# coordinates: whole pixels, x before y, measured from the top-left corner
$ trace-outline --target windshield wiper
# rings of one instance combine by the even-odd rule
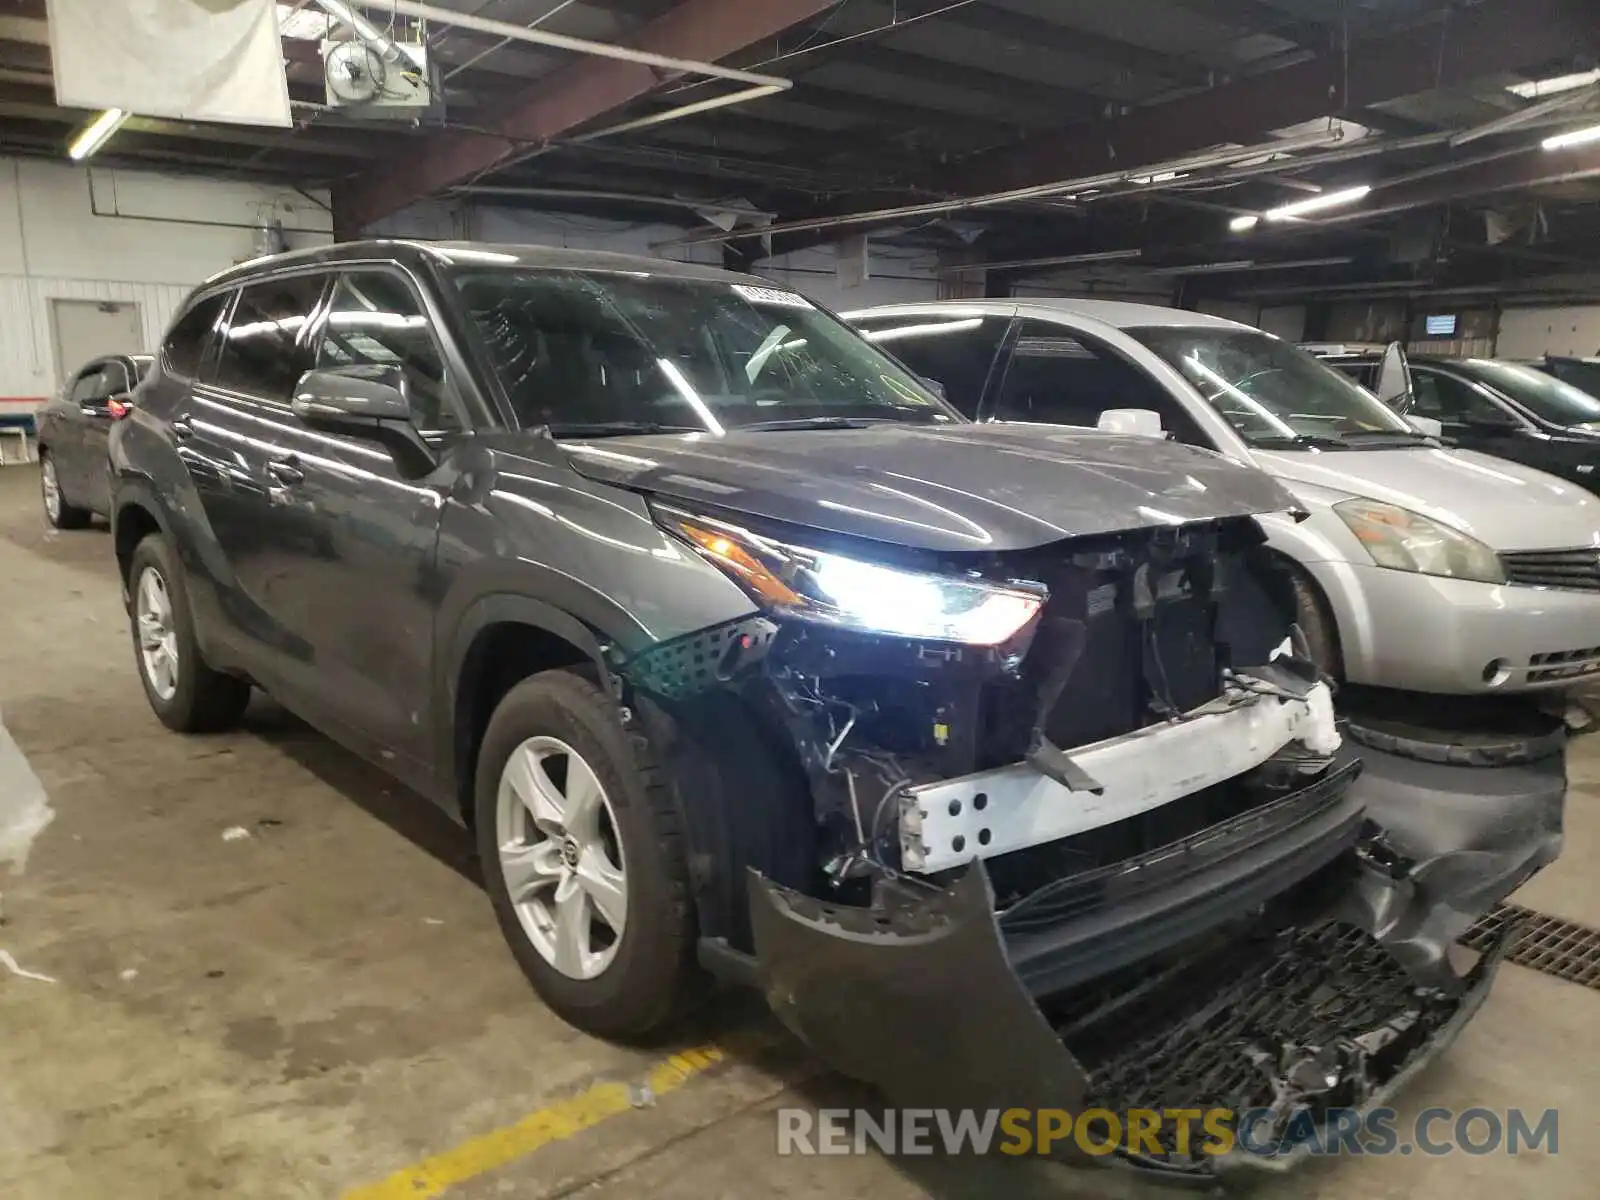
[[[1291,436],[1273,436],[1250,438],[1249,443],[1252,447],[1264,449],[1300,449],[1304,448],[1335,449],[1348,448],[1348,443],[1340,436],[1303,434]]]
[[[859,415],[816,415],[805,417],[785,418],[741,424],[735,427],[742,430],[769,431],[829,429],[856,429],[885,424],[923,424],[938,423],[943,415],[938,410],[907,407],[890,407],[885,410],[899,415],[891,416]]]
[[[1339,436],[1348,442],[1363,439],[1394,439],[1410,444],[1420,442],[1431,443],[1436,440],[1432,436],[1415,430],[1395,429],[1371,429],[1344,432]]]
[[[688,432],[708,432],[704,427],[643,421],[612,421],[606,422],[550,424],[545,427],[553,438],[578,437],[590,438],[597,437]]]
[[[814,416],[799,418],[779,419],[741,424],[736,429],[750,431],[823,430],[828,429],[859,429],[884,424],[904,423],[895,418],[871,417]]]

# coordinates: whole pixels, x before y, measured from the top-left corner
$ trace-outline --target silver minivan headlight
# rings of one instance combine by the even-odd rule
[[[1490,546],[1458,530],[1427,517],[1395,505],[1358,498],[1335,504],[1333,508],[1373,559],[1381,567],[1428,575],[1491,583],[1505,583],[1505,575],[1498,555]]]

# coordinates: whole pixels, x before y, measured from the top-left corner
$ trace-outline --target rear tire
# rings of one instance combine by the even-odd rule
[[[577,1028],[603,1037],[638,1038],[662,1029],[683,1011],[702,979],[694,958],[696,927],[682,838],[671,789],[647,739],[625,728],[617,705],[589,680],[565,670],[538,674],[513,687],[496,708],[481,744],[475,779],[475,831],[485,880],[500,926],[520,967],[548,1006]],[[564,906],[577,890],[584,950],[562,955],[558,946]],[[577,792],[571,782],[582,772],[590,796],[596,783],[600,792],[588,818],[569,827],[556,818],[575,811]],[[593,890],[594,869],[612,878],[610,899]],[[539,765],[537,776],[523,770],[530,761]],[[539,794],[531,804],[524,793],[531,789]]]
[[[46,519],[49,525],[59,530],[74,530],[84,528],[90,523],[91,513],[87,510],[70,504],[61,490],[55,462],[53,457],[48,450],[40,448],[41,499]]]
[[[175,731],[189,733],[219,732],[235,726],[248,705],[251,688],[244,680],[212,670],[200,654],[183,577],[175,554],[164,536],[153,532],[138,544],[130,562],[128,577],[130,623],[136,667],[152,710],[163,723]]]

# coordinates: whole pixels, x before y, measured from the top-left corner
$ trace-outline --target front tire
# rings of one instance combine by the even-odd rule
[[[202,659],[194,629],[192,615],[177,557],[162,534],[149,534],[136,547],[129,566],[130,622],[137,670],[151,708],[163,723],[175,731],[191,733],[224,731],[236,724],[247,706],[251,688],[245,681],[212,670]]]
[[[485,880],[499,923],[517,961],[544,1002],[577,1028],[603,1037],[636,1038],[652,1033],[675,1019],[693,993],[699,972],[694,962],[695,928],[683,847],[670,790],[646,740],[625,729],[617,706],[589,680],[569,672],[553,671],[531,677],[510,690],[495,710],[483,739],[475,780],[475,829]]]
[[[47,523],[57,530],[74,530],[84,528],[89,524],[91,516],[89,511],[70,504],[61,490],[59,476],[54,457],[48,450],[40,449],[41,499]]]

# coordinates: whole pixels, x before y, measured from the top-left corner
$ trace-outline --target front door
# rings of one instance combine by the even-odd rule
[[[314,431],[294,420],[282,430],[271,472],[277,474],[269,497],[268,537],[295,566],[273,583],[278,609],[311,651],[316,694],[308,700],[353,741],[403,777],[425,780],[434,756],[431,721],[435,554],[444,490],[431,478],[403,478],[389,453],[374,441]],[[374,267],[337,275],[331,298],[310,339],[315,365],[322,369],[367,364],[402,368],[418,430],[444,450],[466,429],[452,393],[440,344],[414,285],[398,270]],[[299,548],[308,530],[315,535],[315,550]]]
[[[1543,447],[1523,420],[1496,402],[1477,386],[1447,372],[1412,364],[1414,399],[1410,415],[1428,417],[1440,421],[1444,435],[1453,445],[1536,466]]]

